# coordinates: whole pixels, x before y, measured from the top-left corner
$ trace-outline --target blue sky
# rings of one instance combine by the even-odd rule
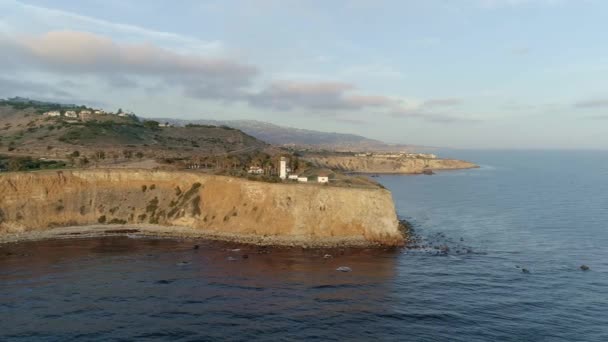
[[[45,99],[86,103],[107,109],[128,108],[143,116],[194,119],[254,119],[301,128],[356,133],[390,142],[465,148],[608,148],[608,47],[604,37],[608,29],[608,2],[597,0],[435,0],[415,1],[347,0],[325,1],[304,0],[182,1],[28,1],[0,0],[0,97],[19,95]]]

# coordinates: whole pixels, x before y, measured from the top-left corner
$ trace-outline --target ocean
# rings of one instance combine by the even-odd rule
[[[0,341],[139,340],[164,340],[187,341],[211,340],[436,341],[608,341],[608,151],[460,151],[448,151],[449,156],[479,163],[480,169],[440,172],[432,176],[387,175],[374,178],[392,191],[398,215],[412,223],[415,240],[408,248],[395,250],[357,249],[305,250],[298,248],[268,248],[204,241],[118,237],[30,242],[0,246]],[[341,265],[351,268],[352,272],[336,272]]]

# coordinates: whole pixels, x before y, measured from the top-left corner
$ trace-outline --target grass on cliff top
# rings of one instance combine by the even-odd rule
[[[62,161],[52,160],[37,160],[30,157],[17,157],[0,155],[0,171],[32,171],[37,170],[58,169],[62,169],[67,167],[66,163]]]

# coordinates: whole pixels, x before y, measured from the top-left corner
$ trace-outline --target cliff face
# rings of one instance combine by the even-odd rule
[[[276,184],[256,182],[235,178],[205,175],[196,173],[137,170],[84,170],[25,173],[8,173],[0,176],[0,233],[21,232],[63,226],[116,223],[121,224],[152,224],[189,227],[207,231],[246,235],[275,236],[313,243],[327,238],[362,239],[371,243],[398,245],[403,243],[390,192],[383,189],[359,189],[297,184]]]
[[[344,156],[330,156],[328,157],[307,157],[306,159],[321,167],[344,171],[367,173],[386,173],[409,174],[416,174],[421,173],[426,169],[438,170],[461,169],[476,168],[477,165],[465,161],[450,159],[424,159],[406,158],[366,157]]]

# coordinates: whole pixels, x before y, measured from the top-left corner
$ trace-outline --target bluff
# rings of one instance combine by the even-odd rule
[[[399,158],[377,157],[371,156],[367,157],[349,156],[307,156],[305,159],[320,167],[349,172],[370,173],[418,174],[428,169],[435,170],[447,170],[477,168],[478,166],[470,162],[452,159],[433,159],[411,158]]]
[[[55,227],[97,225],[101,224],[156,225],[165,227],[170,232],[172,227],[189,227],[205,232],[252,237],[276,237],[280,243],[314,245],[329,241],[341,243],[400,245],[404,239],[398,228],[398,222],[390,192],[380,188],[345,188],[307,184],[262,183],[244,179],[189,172],[138,170],[99,169],[95,170],[72,170],[17,173],[6,173],[0,176],[0,235],[47,230]]]

